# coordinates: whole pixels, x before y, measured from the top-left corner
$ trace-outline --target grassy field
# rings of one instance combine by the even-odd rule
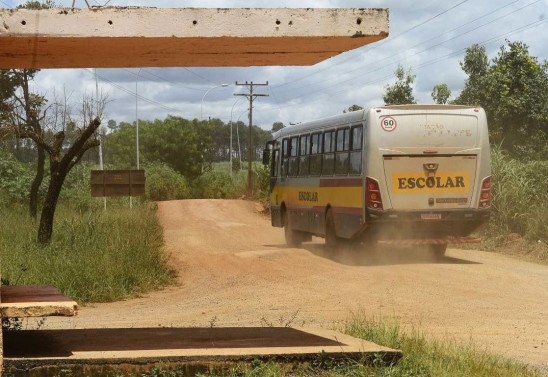
[[[319,354],[315,361],[296,364],[254,361],[231,366],[223,370],[205,371],[197,376],[206,377],[218,376],[241,377],[287,377],[291,376],[314,377],[352,377],[356,376],[379,377],[538,377],[545,375],[540,370],[491,354],[472,344],[460,344],[450,341],[436,341],[430,339],[418,331],[403,332],[397,320],[391,318],[375,320],[359,315],[349,320],[341,330],[350,335],[403,351],[404,356],[396,365],[385,365],[380,358],[368,363],[361,361],[334,361]],[[182,370],[166,368],[160,365],[153,369],[147,374],[139,374],[139,376],[164,377],[183,376]]]
[[[130,209],[121,203],[109,204],[109,208],[105,213],[102,209],[91,209],[83,213],[62,203],[58,208],[53,241],[47,246],[40,246],[35,242],[37,226],[36,222],[29,217],[24,206],[3,207],[0,222],[0,249],[2,261],[2,278],[4,282],[14,285],[19,284],[44,284],[56,286],[66,295],[81,303],[114,301],[135,296],[164,286],[172,281],[172,273],[168,270],[165,256],[162,251],[163,239],[162,230],[157,220],[154,206],[141,205]]]

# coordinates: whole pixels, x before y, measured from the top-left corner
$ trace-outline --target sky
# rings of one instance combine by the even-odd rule
[[[435,84],[446,83],[451,88],[453,100],[462,90],[466,77],[458,63],[463,60],[465,49],[475,43],[484,45],[490,58],[495,56],[505,40],[525,42],[530,48],[530,54],[542,61],[548,59],[548,0],[426,0],[420,1],[384,0],[323,0],[277,1],[275,5],[265,1],[187,0],[183,1],[163,0],[149,1],[127,0],[110,0],[107,6],[151,6],[169,8],[191,7],[222,8],[257,7],[374,8],[389,8],[390,36],[384,40],[336,56],[313,66],[295,67],[171,68],[119,69],[97,69],[100,90],[108,95],[109,102],[103,117],[119,121],[134,122],[136,110],[136,81],[139,95],[138,106],[139,119],[162,119],[169,115],[180,116],[189,119],[199,118],[203,107],[203,117],[219,118],[225,122],[241,120],[247,122],[247,102],[244,97],[234,97],[244,89],[233,85],[236,81],[269,82],[269,86],[259,88],[270,97],[259,97],[254,104],[254,124],[269,130],[273,123],[280,121],[287,125],[338,114],[353,104],[368,107],[383,105],[382,96],[386,85],[395,82],[394,70],[400,65],[416,74],[413,92],[418,103],[432,103],[431,93]],[[95,83],[92,69],[41,70],[34,81],[34,90],[51,98],[56,93],[66,92],[71,101],[77,102],[85,93],[92,94],[95,90]],[[11,8],[26,2],[18,0],[0,0],[0,7]],[[56,0],[57,5],[71,6],[72,0]],[[108,0],[87,0],[92,5],[104,5]],[[85,0],[76,0],[76,6],[85,7]]]

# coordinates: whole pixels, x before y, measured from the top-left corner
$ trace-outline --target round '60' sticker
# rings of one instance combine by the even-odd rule
[[[381,118],[381,126],[383,130],[387,132],[391,132],[395,130],[397,127],[397,122],[394,118],[390,116],[386,116],[386,117]]]

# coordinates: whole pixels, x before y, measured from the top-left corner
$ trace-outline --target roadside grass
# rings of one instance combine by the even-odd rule
[[[492,163],[493,189],[493,204],[491,218],[487,225],[480,230],[478,235],[482,237],[482,243],[468,248],[494,251],[514,256],[538,263],[548,264],[548,191],[545,186],[548,181],[548,161],[525,161],[514,159],[498,148],[493,146],[491,155]]]
[[[361,367],[363,371],[369,372],[362,375],[381,376],[466,376],[489,377],[493,376],[510,377],[541,377],[542,373],[534,368],[488,352],[472,342],[463,344],[453,340],[434,340],[427,337],[419,330],[404,331],[397,320],[393,318],[383,319],[370,318],[362,314],[356,314],[346,324],[343,331],[352,336],[368,340],[388,347],[402,350],[404,356],[397,365],[379,368]]]
[[[137,296],[151,290],[159,289],[173,281],[173,273],[168,269],[166,257],[162,252],[163,238],[162,230],[157,220],[155,206],[138,205],[131,210],[121,201],[109,200],[109,206],[106,212],[99,206],[93,206],[85,211],[80,211],[76,208],[65,203],[60,203],[57,210],[54,235],[51,244],[42,247],[36,243],[37,222],[29,217],[25,206],[11,206],[2,208],[0,219],[0,256],[2,260],[2,276],[4,283],[30,285],[51,285],[57,287],[66,295],[81,303],[102,302],[109,302]]]
[[[490,353],[471,343],[461,344],[451,340],[432,340],[418,330],[404,331],[395,318],[373,319],[361,314],[352,316],[342,327],[342,332],[352,336],[374,342],[381,345],[403,351],[403,359],[392,365],[388,365],[379,357],[367,362],[363,360],[350,360],[336,361],[322,354],[318,355],[314,361],[298,363],[284,363],[255,360],[230,366],[212,367],[210,371],[204,371],[194,375],[202,377],[226,376],[231,377],[287,377],[291,376],[314,377],[344,377],[349,376],[388,377],[540,377],[544,374],[539,370]],[[165,377],[185,376],[185,369],[158,365],[147,373],[138,376]]]

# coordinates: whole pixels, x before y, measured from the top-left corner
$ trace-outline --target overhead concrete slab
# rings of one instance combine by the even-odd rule
[[[388,9],[294,9],[282,8],[262,9],[130,8],[107,7],[94,9],[50,9],[46,10],[6,9],[0,10],[0,68],[72,68],[95,67],[100,68],[135,67],[234,66],[311,65],[346,51],[354,49],[387,37],[389,30]]]
[[[384,360],[388,363],[397,361],[401,356],[401,352],[332,331],[323,330],[315,331],[286,328],[261,327],[263,328],[166,328],[120,329],[57,330],[35,331],[18,331],[5,333],[4,346],[5,368],[8,373],[25,373],[31,370],[35,373],[42,368],[53,371],[53,367],[64,369],[84,366],[89,373],[93,366],[100,369],[106,366],[128,365],[145,367],[159,363],[171,363],[177,365],[194,364],[210,366],[214,363],[227,362],[249,361],[253,359],[295,361],[312,360],[319,357],[344,360]]]

